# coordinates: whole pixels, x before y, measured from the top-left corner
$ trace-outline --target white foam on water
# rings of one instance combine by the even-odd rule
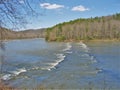
[[[103,71],[104,70],[100,69],[99,68],[98,73]]]
[[[66,51],[68,52],[64,52],[70,54],[74,52],[71,51]]]
[[[87,53],[89,50],[88,46],[81,41],[82,42],[78,43],[80,46],[81,48],[82,46],[83,50],[84,48]]]
[[[3,80],[10,80],[12,75],[11,74],[7,74],[3,76],[0,78]]]
[[[41,68],[41,70],[46,70],[50,71],[51,69],[55,69],[55,65],[56,66],[60,63],[56,62],[54,63],[47,63],[46,62],[47,66]]]
[[[36,66],[37,67],[33,67],[32,70],[38,70],[40,68]]]
[[[46,70],[50,71],[52,69],[50,67],[46,68],[48,67],[44,68],[41,68],[41,70]]]
[[[58,59],[59,62],[63,61],[66,56],[63,54],[56,54],[56,55],[59,60]]]
[[[58,64],[64,60],[66,56],[63,54],[56,54],[57,58],[57,61],[55,63],[51,63],[53,69],[54,68],[58,65]]]
[[[91,56],[91,60],[95,59],[94,58],[94,56]]]
[[[50,63],[48,64],[52,67],[49,68],[55,68],[55,65],[56,67],[59,63],[60,62],[56,62],[54,63]]]
[[[93,57],[95,56],[91,56],[88,52],[89,52],[89,50],[88,46],[81,41],[81,42],[78,43],[80,46],[81,47],[85,50],[86,53],[80,56],[91,58],[90,59],[92,63],[96,63],[98,61]]]
[[[58,64],[63,61],[66,56],[63,54],[56,54],[57,58],[57,60],[52,63],[47,63],[48,66],[46,66],[40,69],[45,70],[46,70],[50,71],[51,69],[55,69]]]
[[[86,57],[89,57],[89,54],[86,53],[80,56]]]
[[[73,46],[69,43],[67,43],[66,46],[66,48],[61,51],[67,51],[71,49],[72,47]]]
[[[15,77],[16,76],[24,72],[26,72],[28,71],[24,68],[20,68],[22,69],[19,69],[15,71],[11,71],[12,75],[13,73]]]
[[[87,45],[82,42],[80,42],[79,45],[80,45],[84,48],[87,48]]]
[[[80,56],[84,57],[88,57],[91,61],[93,63],[97,63],[97,60],[93,57],[95,56],[92,56],[87,53],[84,54]]]
[[[7,74],[1,77],[2,80],[10,80],[11,78],[20,74],[27,71],[25,68],[20,68],[22,69],[19,69],[15,71],[10,71],[10,74]]]
[[[96,68],[95,72],[98,73],[102,72],[104,70]]]
[[[93,57],[95,56],[91,56],[91,60],[93,63],[97,63],[97,60]]]
[[[97,63],[97,60],[93,59],[92,61],[93,63]]]
[[[103,71],[102,69],[96,68],[96,69],[92,71],[88,71],[87,73],[93,74],[97,74]]]

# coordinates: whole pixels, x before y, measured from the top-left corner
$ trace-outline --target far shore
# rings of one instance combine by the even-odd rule
[[[120,39],[99,39],[87,40],[71,40],[73,39],[69,40],[59,41],[46,41],[49,42],[120,42]]]
[[[120,42],[120,39],[100,39],[86,40],[75,40],[69,39],[71,40],[58,41],[46,41],[49,42]],[[18,38],[14,39],[8,39],[0,40],[0,42],[3,41],[3,42],[8,41],[20,40],[24,40],[27,39],[25,40],[32,39],[41,39],[39,38]],[[41,38],[44,39],[46,38]]]
[[[15,39],[8,39],[0,40],[0,42],[3,41],[10,41],[19,40],[23,40],[36,39],[42,39],[40,38],[17,38]],[[44,38],[43,37],[43,39],[44,39]]]
[[[96,39],[94,40],[89,40],[84,42],[119,42],[120,40],[120,39]]]

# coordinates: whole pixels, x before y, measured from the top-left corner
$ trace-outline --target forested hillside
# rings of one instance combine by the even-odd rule
[[[33,30],[34,29],[29,30],[19,31],[14,31],[4,28],[0,28],[0,40],[14,39],[20,39],[33,38],[41,38],[45,37],[45,29],[41,29]]]
[[[105,16],[92,18],[93,17],[86,19],[82,18],[74,20],[71,21],[58,24],[55,26],[47,29],[46,32],[46,40],[49,41],[66,41],[64,40],[68,41],[81,40],[86,40],[103,39],[120,39],[120,13],[117,13],[117,14],[109,16]]]

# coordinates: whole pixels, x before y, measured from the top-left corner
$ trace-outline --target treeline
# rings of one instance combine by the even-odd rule
[[[93,17],[86,19],[82,18],[74,20],[71,21],[58,24],[53,27],[49,28],[47,28],[46,33],[46,40],[49,41],[63,41],[67,40],[65,41],[82,40],[86,40],[103,39],[120,39],[120,13],[117,13],[117,14],[109,16],[105,16],[92,18]]]
[[[21,31],[14,31],[9,29],[3,28],[1,26],[0,31],[0,40],[4,40],[13,39],[21,39],[34,38],[44,38],[45,36],[45,29],[41,29],[33,30],[33,29]]]

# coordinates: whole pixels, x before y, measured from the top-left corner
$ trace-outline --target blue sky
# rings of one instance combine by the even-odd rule
[[[102,16],[111,15],[116,13],[120,13],[120,0],[41,0],[40,4],[39,2],[36,9],[36,10],[44,15],[38,15],[38,17],[37,18],[33,17],[29,17],[29,21],[34,23],[32,23],[27,25],[26,27],[27,29],[34,28],[32,29],[43,28],[50,27],[62,22],[64,22],[72,20],[79,18],[86,18],[98,16]]]

